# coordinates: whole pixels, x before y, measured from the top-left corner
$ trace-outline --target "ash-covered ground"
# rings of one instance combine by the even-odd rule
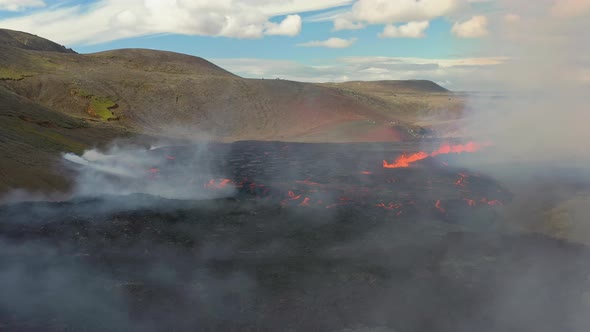
[[[108,170],[104,163],[93,169],[102,175],[80,186],[85,193],[94,186],[97,196],[75,197],[67,202],[31,202],[0,206],[0,330],[33,331],[510,331],[587,331],[590,324],[586,314],[590,308],[590,252],[583,246],[507,229],[504,210],[514,196],[490,177],[457,167],[458,154],[427,158],[407,168],[386,169],[381,160],[391,160],[404,151],[419,149],[411,145],[338,145],[244,142],[232,144],[210,144],[200,148],[196,159],[193,147],[162,147],[145,152],[152,165],[134,162]],[[109,181],[108,192],[97,188]],[[136,195],[121,189],[138,188]],[[122,195],[113,195],[119,183]],[[177,191],[183,199],[171,197]],[[76,167],[91,167],[80,162]]]

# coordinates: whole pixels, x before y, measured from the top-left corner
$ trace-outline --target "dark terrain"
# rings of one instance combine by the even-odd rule
[[[144,194],[77,198],[64,202],[19,203],[0,208],[0,329],[11,331],[103,331],[107,330],[172,331],[537,331],[587,331],[589,252],[586,247],[542,236],[514,232],[505,226],[503,207],[513,196],[491,178],[455,167],[460,154],[425,159],[409,169],[384,169],[381,161],[412,147],[408,145],[333,145],[244,142],[229,145],[210,144],[200,164],[192,164],[194,173],[186,172],[191,146],[163,147],[148,153],[167,160],[164,166],[133,180],[199,187],[203,191],[222,191],[228,188],[201,181],[199,166],[208,165],[227,181],[230,191],[216,199],[188,200],[166,199]]]

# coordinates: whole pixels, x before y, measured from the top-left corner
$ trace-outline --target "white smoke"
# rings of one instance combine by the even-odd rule
[[[114,145],[105,151],[94,149],[87,150],[81,155],[66,153],[62,155],[64,164],[76,170],[73,193],[73,197],[86,197],[110,195],[146,194],[171,199],[207,199],[230,196],[236,188],[230,183],[223,186],[209,186],[210,181],[217,184],[225,178],[217,169],[210,164],[210,154],[207,150],[207,144],[197,144],[180,147],[168,147],[164,143],[147,148],[134,146]]]
[[[560,8],[567,2],[542,0],[534,10],[528,11],[511,1],[501,1],[503,5],[516,11],[517,20],[501,21],[482,51],[506,56],[509,60],[497,67],[491,80],[508,94],[491,98],[474,98],[470,100],[470,108],[473,112],[466,132],[470,136],[494,142],[496,148],[488,156],[487,163],[502,160],[515,163],[581,165],[590,161],[590,156],[586,147],[590,137],[586,122],[590,100],[588,81],[582,76],[590,71],[590,48],[584,41],[584,32],[590,27],[589,12],[581,12],[577,15],[555,15],[556,8]]]

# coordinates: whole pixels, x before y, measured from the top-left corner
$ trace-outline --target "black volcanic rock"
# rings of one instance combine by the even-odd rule
[[[584,331],[585,299],[590,252],[587,248],[540,236],[494,232],[468,231],[454,224],[410,215],[396,219],[383,210],[344,206],[328,212],[324,209],[286,208],[254,200],[228,199],[186,202],[144,197],[104,197],[61,203],[27,203],[0,209],[4,221],[0,226],[0,328],[8,330],[45,331],[163,331],[223,330],[228,331],[449,331]],[[130,199],[140,203],[133,208],[118,208],[105,215],[104,206]],[[468,222],[478,223],[477,217]]]

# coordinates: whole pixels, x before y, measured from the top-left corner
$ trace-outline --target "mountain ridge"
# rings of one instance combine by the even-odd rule
[[[120,49],[88,54],[79,54],[56,43],[27,33],[0,29],[0,97],[5,105],[0,110],[0,117],[11,119],[11,128],[4,122],[0,151],[5,151],[21,142],[27,142],[30,156],[46,156],[38,160],[21,155],[16,163],[0,165],[0,188],[16,188],[19,184],[9,180],[13,173],[54,174],[46,167],[58,157],[57,150],[69,152],[107,143],[119,137],[144,136],[190,139],[206,138],[220,141],[265,140],[308,142],[380,142],[413,140],[436,132],[437,118],[453,121],[461,116],[462,102],[450,92],[430,81],[406,81],[351,82],[319,84],[277,79],[256,79],[240,77],[202,58],[174,52],[145,49]],[[44,135],[58,141],[50,157],[47,153],[47,140]],[[76,128],[66,128],[60,125],[67,122],[78,124]],[[61,137],[81,143],[74,147],[64,141]],[[427,128],[417,122],[426,118],[430,119]],[[26,187],[36,187],[34,182]]]
[[[29,50],[54,52],[75,54],[76,52],[63,46],[44,38],[28,33],[20,31],[5,29],[0,29],[0,46],[9,46]]]

